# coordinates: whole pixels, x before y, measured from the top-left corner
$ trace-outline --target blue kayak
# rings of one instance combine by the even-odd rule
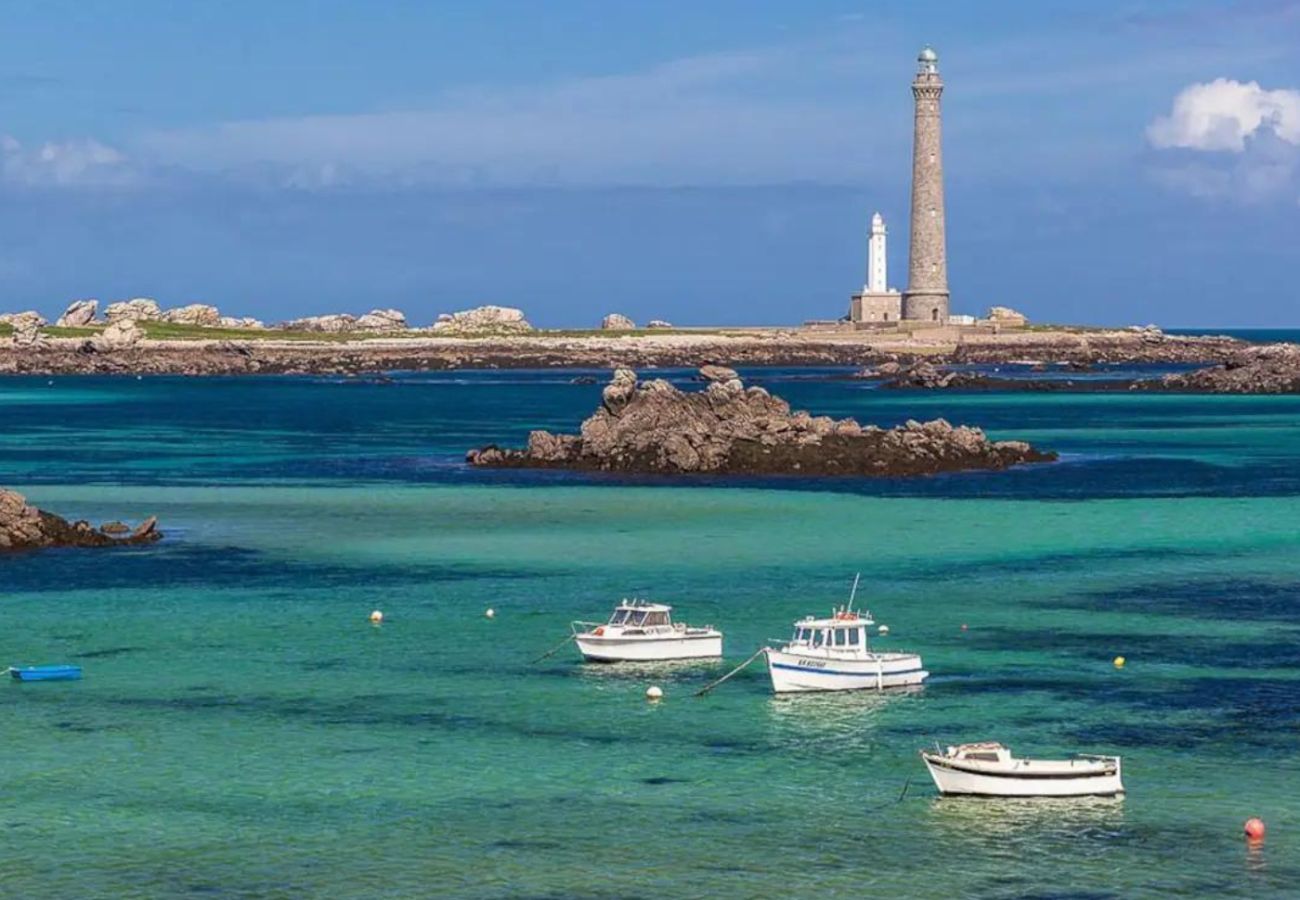
[[[9,672],[15,680],[24,681],[40,681],[77,680],[82,677],[82,670],[80,666],[72,665],[41,665],[38,666],[10,667]]]

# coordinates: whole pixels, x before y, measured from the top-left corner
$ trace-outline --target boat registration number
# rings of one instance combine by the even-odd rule
[[[798,660],[798,666],[806,668],[825,668],[827,662],[824,660],[820,660],[804,659],[802,658]]]

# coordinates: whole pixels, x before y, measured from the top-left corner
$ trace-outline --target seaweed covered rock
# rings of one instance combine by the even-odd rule
[[[1280,343],[1249,348],[1217,365],[1188,372],[1165,376],[1157,385],[1152,385],[1150,389],[1213,393],[1268,394],[1300,393],[1300,344]]]
[[[58,516],[30,506],[22,495],[10,490],[0,489],[0,552],[62,546],[99,547],[148,543],[159,540],[162,536],[154,517],[150,517],[138,526],[123,533],[117,529],[118,522],[97,530],[87,521],[70,522]]]
[[[711,380],[703,391],[684,392],[660,378],[640,383],[632,369],[618,369],[603,392],[601,406],[582,425],[579,435],[558,435],[534,430],[525,449],[505,449],[492,445],[467,453],[467,461],[476,466],[504,468],[565,468],[637,473],[690,473],[828,476],[901,476],[976,469],[1002,469],[1016,464],[1054,460],[1056,455],[1017,441],[991,442],[979,428],[952,425],[941,419],[925,423],[912,421],[889,430],[792,410],[787,402],[758,387],[746,388],[740,379]]]

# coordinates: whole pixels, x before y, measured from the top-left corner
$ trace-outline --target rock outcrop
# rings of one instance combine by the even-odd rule
[[[1024,326],[1028,320],[1024,314],[1014,309],[1003,306],[993,306],[988,310],[987,319],[994,323],[1010,326]]]
[[[163,320],[169,323],[203,327],[220,327],[223,318],[215,306],[204,304],[191,304],[166,311],[163,315]]]
[[[115,352],[132,348],[139,344],[144,338],[144,333],[134,319],[120,319],[111,323],[99,334],[92,338],[89,342],[97,352]]]
[[[356,317],[345,313],[305,317],[284,323],[281,327],[287,330],[329,333],[340,333],[356,330]]]
[[[137,298],[127,301],[122,301],[109,304],[105,310],[105,317],[110,324],[115,322],[127,320],[136,321],[158,321],[162,319],[162,312],[158,304],[155,300],[147,298]]]
[[[98,301],[94,299],[85,299],[83,300],[74,300],[56,322],[56,327],[86,327],[94,322],[98,309]]]
[[[675,328],[672,323],[661,319],[653,319],[648,322],[646,328],[654,330],[667,330]]]
[[[70,522],[58,516],[30,506],[21,494],[0,487],[0,552],[62,546],[95,547],[149,543],[161,539],[162,533],[158,530],[156,519],[151,517],[124,535],[118,536],[103,529],[97,529],[85,521]]]
[[[636,330],[636,323],[628,317],[617,313],[612,313],[605,316],[601,323],[601,330]]]
[[[952,425],[941,419],[926,423],[912,421],[890,430],[790,409],[789,404],[758,387],[745,388],[740,379],[712,380],[702,392],[683,392],[660,378],[640,384],[633,370],[619,368],[603,391],[601,407],[582,424],[580,435],[559,435],[533,430],[524,450],[503,449],[494,445],[468,452],[466,461],[475,466],[506,468],[567,468],[632,473],[839,476],[905,476],[974,469],[1002,469],[1016,464],[1053,460],[1056,456],[1016,441],[990,442],[979,428]]]
[[[532,332],[533,328],[526,319],[522,309],[492,305],[486,305],[449,314],[441,314],[431,328],[436,331],[455,334]]]
[[[26,348],[37,346],[43,342],[43,335],[40,330],[46,323],[45,319],[33,310],[19,313],[0,315],[0,324],[9,324],[13,330],[12,339],[14,346]]]
[[[1151,389],[1162,390],[1213,393],[1262,394],[1300,393],[1300,345],[1287,343],[1252,347],[1216,366],[1165,376]]]
[[[250,329],[261,329],[265,328],[264,323],[260,320],[250,317],[242,317],[222,316],[219,321],[219,327],[229,329],[235,329],[239,328]]]
[[[403,331],[407,329],[407,321],[403,312],[395,309],[375,309],[355,320],[355,326],[358,330],[371,331],[392,332]]]

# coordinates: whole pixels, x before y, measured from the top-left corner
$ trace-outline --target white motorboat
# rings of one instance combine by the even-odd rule
[[[623,600],[615,609],[609,620],[603,623],[577,621],[573,623],[574,639],[584,659],[602,662],[637,661],[665,661],[691,659],[719,658],[722,654],[722,633],[711,626],[697,627],[671,621],[672,606],[636,600]]]
[[[1067,797],[1123,794],[1124,790],[1121,778],[1121,759],[1117,757],[1079,754],[1071,760],[1035,760],[1015,758],[1009,749],[999,743],[983,742],[949,746],[943,751],[921,751],[921,755],[937,787],[942,793],[1006,797]]]
[[[852,601],[858,584],[856,578],[848,606],[834,611],[830,617],[820,619],[810,616],[795,622],[792,639],[779,648],[770,648],[766,651],[767,663],[774,691],[778,693],[892,688],[919,685],[928,677],[919,655],[905,652],[872,652],[867,629],[875,623],[869,612],[852,610]]]

